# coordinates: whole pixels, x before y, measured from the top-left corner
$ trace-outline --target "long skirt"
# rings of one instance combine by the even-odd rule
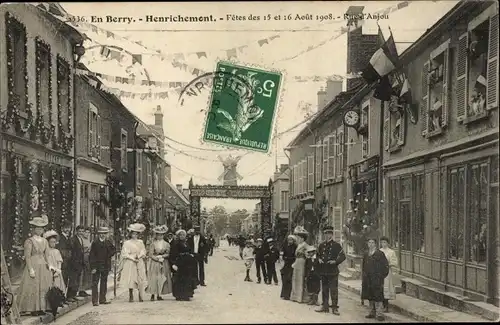
[[[286,299],[290,299],[292,288],[292,284],[293,268],[289,265],[285,265],[280,271],[282,279],[282,286],[281,293],[280,297]]]
[[[48,290],[52,285],[52,275],[42,255],[33,255],[31,258],[32,265],[35,273],[35,278],[30,278],[28,267],[25,267],[22,276],[20,286],[18,290],[17,301],[18,308],[20,312],[30,312],[43,311],[48,309],[48,305],[46,299],[46,294]]]
[[[392,300],[396,299],[396,294],[395,289],[394,278],[392,270],[392,268],[389,268],[389,272],[388,276],[384,279],[384,298],[388,300]]]
[[[305,258],[297,258],[294,264],[292,279],[292,288],[291,295],[290,299],[300,303],[307,302],[308,298],[307,291],[306,293],[304,277],[305,273],[305,262],[306,262]]]
[[[170,294],[172,291],[172,285],[171,270],[170,265],[167,259],[162,262],[155,261],[150,258],[148,265],[148,293],[153,295],[157,295]]]
[[[178,270],[174,272],[173,281],[172,292],[174,297],[180,299],[184,299],[192,297],[194,294],[194,290],[192,273],[191,268],[194,259],[188,255],[185,255],[180,257],[177,263]]]
[[[121,287],[131,289],[138,289],[143,298],[146,289],[148,285],[147,280],[145,264],[143,259],[140,259],[137,263],[129,259],[123,259],[122,268],[120,278],[120,283]]]

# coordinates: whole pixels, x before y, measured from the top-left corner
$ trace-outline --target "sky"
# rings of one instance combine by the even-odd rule
[[[341,28],[346,26],[346,21],[340,18],[333,21],[303,20],[283,20],[284,16],[310,15],[315,19],[316,15],[337,17],[342,16],[349,6],[365,6],[364,13],[373,12],[397,5],[398,1],[276,2],[210,2],[132,3],[60,3],[70,14],[79,16],[90,22],[93,16],[102,18],[104,22],[92,22],[95,26],[131,40],[107,37],[105,33],[92,31],[85,27],[77,27],[93,40],[83,44],[87,47],[98,44],[105,45],[117,45],[135,54],[143,54],[142,65],[138,69],[138,74],[148,74],[151,80],[178,82],[189,82],[197,76],[173,66],[169,60],[149,55],[157,49],[166,54],[185,53],[183,61],[191,67],[213,72],[218,61],[227,57],[226,49],[246,47],[237,53],[236,62],[281,70],[286,77],[281,89],[281,101],[276,120],[276,129],[278,133],[288,130],[305,119],[304,103],[308,103],[317,110],[317,91],[325,85],[325,81],[295,82],[294,76],[317,76],[346,75],[347,41],[346,34],[339,35]],[[273,174],[277,165],[287,163],[288,159],[283,149],[300,132],[301,126],[274,138],[269,154],[229,150],[201,142],[202,130],[206,116],[202,110],[207,107],[208,91],[179,106],[177,95],[164,99],[143,100],[139,99],[121,98],[126,107],[146,123],[154,123],[154,109],[160,104],[164,114],[164,130],[167,137],[166,159],[172,165],[172,183],[187,186],[190,178],[197,184],[220,184],[218,178],[224,170],[217,156],[225,157],[229,154],[242,156],[237,169],[242,178],[239,185],[266,185]],[[400,53],[421,35],[459,1],[413,1],[405,8],[390,13],[388,18],[378,22],[387,38],[390,26]],[[125,77],[125,65],[105,59],[98,50],[89,49],[82,60],[91,71]],[[146,23],[146,15],[164,16],[178,15],[187,16],[211,15],[225,19],[207,23]],[[203,199],[202,206],[208,209],[218,204],[224,205],[228,210],[245,209],[252,211],[257,202],[252,200],[223,200]],[[115,84],[107,85],[129,91],[148,92],[150,86]],[[362,33],[375,34],[377,29],[377,20],[365,20]],[[106,23],[107,16],[133,18],[135,22]],[[260,46],[257,41],[272,36],[280,36]],[[227,19],[228,15],[246,17],[245,21]],[[260,21],[247,20],[250,15],[262,17]],[[197,52],[205,52],[207,57],[198,57]],[[271,16],[271,21],[263,21],[263,16]],[[282,20],[276,21],[272,18],[281,14]],[[133,43],[139,40],[144,46]]]

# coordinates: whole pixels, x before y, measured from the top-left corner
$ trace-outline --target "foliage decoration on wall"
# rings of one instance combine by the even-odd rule
[[[48,144],[52,137],[52,104],[53,100],[52,89],[52,59],[50,46],[40,37],[36,37],[35,41],[36,55],[36,102],[36,111],[37,113],[35,125],[35,132],[39,137],[43,144]],[[44,77],[48,78],[48,85],[47,89],[43,89],[42,83]],[[44,103],[42,100],[42,92],[47,92],[48,103]],[[45,115],[48,115],[48,124],[47,126],[44,120]],[[48,71],[47,76],[42,75],[42,71]],[[44,59],[47,59],[46,63]]]
[[[64,152],[69,153],[73,146],[73,142],[74,138],[72,134],[72,125],[73,121],[72,114],[72,97],[71,92],[72,82],[70,66],[68,62],[58,54],[57,59],[57,80],[58,108],[57,121],[59,133],[57,144],[58,147],[63,149]],[[62,116],[63,109],[67,116],[67,120],[63,121],[63,114]],[[67,122],[67,128],[64,126]],[[62,101],[66,99],[66,103]]]
[[[9,206],[14,215],[11,232],[12,236],[12,240],[10,250],[6,252],[6,261],[8,266],[14,260],[24,260],[23,247],[21,241],[23,228],[21,210],[21,204],[20,200],[21,196],[20,182],[18,173],[19,167],[19,159],[12,153],[7,154],[7,165],[9,173],[11,176],[11,184]]]

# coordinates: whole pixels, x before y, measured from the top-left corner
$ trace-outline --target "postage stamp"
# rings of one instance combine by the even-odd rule
[[[203,142],[215,143],[229,147],[268,153],[270,145],[272,132],[280,96],[280,89],[282,82],[282,74],[278,72],[259,69],[227,62],[221,61],[217,65],[212,87],[208,111],[203,134]]]

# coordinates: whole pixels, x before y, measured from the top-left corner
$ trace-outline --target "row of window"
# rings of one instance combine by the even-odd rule
[[[446,255],[449,259],[464,260],[481,264],[485,264],[488,247],[487,233],[489,220],[493,220],[498,212],[498,157],[492,157],[494,159],[460,165],[449,169],[442,180],[445,184],[443,190],[439,189],[439,171],[432,172],[427,175],[423,174],[409,175],[390,180],[389,185],[390,226],[389,233],[394,245],[402,250],[438,255],[442,252],[433,252],[433,241],[442,241],[442,233],[435,235],[435,229],[441,228],[439,217],[433,215],[439,209],[433,208],[447,202],[445,226],[448,238]],[[438,192],[433,195],[426,194],[426,178],[428,188]],[[433,227],[425,227],[430,222]],[[442,197],[445,193],[446,188],[447,198]]]
[[[308,194],[313,194],[315,187],[321,186],[322,182],[337,180],[343,178],[344,164],[344,127],[342,126],[322,140],[318,140],[315,146],[315,151],[314,155],[309,155],[291,168],[292,172],[292,182],[291,187],[293,196]]]
[[[146,156],[146,168],[147,186],[149,190],[154,190],[157,194],[159,190],[159,177],[157,171],[152,171],[152,162],[150,158]],[[140,188],[143,181],[143,163],[144,159],[142,151],[137,151],[136,156],[136,177],[137,183],[138,188]]]
[[[53,125],[57,128],[58,124],[57,117],[59,116],[62,129],[61,131],[68,132],[71,128],[69,119],[71,107],[70,98],[70,78],[71,74],[69,65],[63,58],[58,55],[56,60],[57,78],[56,82],[52,81],[53,57],[50,47],[39,36],[35,38],[35,53],[29,56],[35,58],[36,78],[36,104],[46,126]],[[8,78],[12,85],[12,90],[15,95],[19,96],[21,107],[26,109],[27,105],[28,77],[27,79],[28,59],[27,47],[28,39],[24,25],[7,14],[6,24],[7,45],[7,51],[11,54],[9,63],[13,68],[8,70],[9,75]],[[53,87],[57,87],[57,102],[56,109],[53,109],[52,96],[48,93]],[[24,109],[21,109],[20,114],[25,114]]]

